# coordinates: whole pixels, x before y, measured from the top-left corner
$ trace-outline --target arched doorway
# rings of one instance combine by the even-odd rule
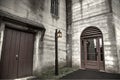
[[[82,32],[81,39],[81,64],[82,62],[81,66],[82,65],[81,67],[87,69],[103,70],[104,70],[104,56],[103,43],[103,39],[102,32],[96,27],[89,27],[87,28]]]

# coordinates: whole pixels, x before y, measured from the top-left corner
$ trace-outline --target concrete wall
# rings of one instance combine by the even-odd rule
[[[117,52],[119,63],[118,61],[119,67],[119,73],[120,71],[120,0],[112,0],[112,6],[113,14],[113,18],[114,22],[113,20],[114,23],[116,36],[117,46]]]
[[[1,59],[1,54],[3,41],[4,29],[4,24],[0,22],[0,61]]]
[[[113,18],[110,7],[109,2],[109,0],[96,0],[98,1],[94,0],[72,0],[72,21],[73,19],[72,24],[72,36],[73,34],[72,39],[72,58],[73,66],[76,66],[81,67],[81,56],[80,52],[81,54],[80,45],[81,45],[80,41],[80,37],[82,33],[83,30],[88,27],[93,26],[97,27],[101,30],[103,34],[104,48],[105,67],[105,71],[110,72],[118,72],[118,60],[117,55],[116,42],[115,31],[114,24],[111,22],[113,22]]]
[[[41,70],[46,70],[47,67],[52,67],[53,69],[55,58],[55,29],[60,29],[62,33],[62,39],[61,37],[58,41],[59,45],[58,43],[59,60],[59,64],[61,64],[61,66],[65,66],[66,64],[66,7],[65,0],[59,0],[59,19],[57,19],[57,20],[53,18],[50,12],[51,2],[51,0],[0,0],[0,10],[7,12],[13,15],[21,17],[27,19],[34,21],[32,22],[37,22],[41,24],[43,24],[46,29],[46,30],[43,42],[41,44],[40,42],[40,32],[36,35],[35,48],[35,53],[34,58],[35,56],[34,63],[34,71],[41,72]],[[42,44],[43,46],[41,47],[40,45]]]

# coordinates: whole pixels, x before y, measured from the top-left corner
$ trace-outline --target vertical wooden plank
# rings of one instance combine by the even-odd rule
[[[84,39],[84,48],[85,60],[85,67],[86,69],[87,59],[87,48],[86,43],[86,39]]]
[[[2,58],[1,63],[2,61],[1,68],[1,78],[12,78],[16,76],[16,71],[15,74],[13,68],[14,70],[16,66],[15,66],[13,61],[14,57],[13,55],[14,55],[13,49],[16,48],[11,46],[15,46],[13,44],[13,40],[14,34],[12,30],[8,29],[5,30],[5,35],[4,44],[2,45],[4,45],[2,53]]]
[[[18,76],[21,77],[27,76],[31,76],[32,74],[33,59],[33,54],[34,42],[34,38],[33,34],[24,32],[21,32],[21,38],[20,45],[19,60],[19,61]]]
[[[30,69],[30,73],[32,76],[33,70],[33,58],[34,46],[34,34],[31,34],[31,38],[30,36],[31,40],[31,44],[32,44],[30,48],[31,52],[30,50],[30,67],[31,65]]]
[[[11,43],[10,41],[11,45],[10,43],[9,57],[9,66],[8,71],[9,69],[8,73],[9,71],[9,76],[8,74],[9,78],[16,77],[16,69],[15,71],[16,67],[16,63],[15,56],[15,52],[16,46],[15,48],[16,35],[17,35],[14,30],[9,30],[12,32],[11,39]],[[7,41],[8,41],[8,40],[7,39]]]
[[[85,58],[84,45],[84,39],[81,38],[80,42],[81,40],[81,68],[83,68],[84,70],[85,66]]]
[[[27,34],[27,45],[28,43],[27,48],[27,57],[26,55],[27,60],[25,61],[27,61],[26,65],[27,71],[26,70],[27,73],[25,74],[29,76],[33,74],[32,73],[33,66],[32,68],[33,64],[33,54],[34,42],[34,38],[33,34],[29,34],[31,33]]]
[[[1,54],[3,55],[2,58],[3,59],[2,62],[3,60],[2,67],[2,72],[3,78],[9,78],[9,64],[10,62],[9,63],[10,59],[9,55],[10,57],[9,51],[10,53],[10,46],[11,48],[10,44],[11,46],[12,34],[13,34],[11,30],[6,29],[5,31],[6,33],[6,38],[5,42],[6,44],[3,50],[5,52]]]
[[[97,61],[98,71],[100,68],[100,47],[99,42],[99,38],[100,37],[96,38],[96,42],[97,46],[96,49],[97,47]]]
[[[101,53],[101,47],[103,48],[103,39],[101,37],[99,37],[99,56],[100,58],[99,58],[100,70],[104,70],[104,59],[102,59],[104,57],[104,53]],[[102,41],[100,45],[100,39],[102,39]],[[103,57],[101,57],[101,54],[103,55]],[[101,46],[100,46],[101,45]]]
[[[18,77],[21,77],[22,75],[22,71],[24,73],[24,69],[23,71],[25,64],[23,60],[25,59],[23,59],[25,55],[26,51],[25,53],[25,47],[26,49],[25,44],[25,34],[21,32],[20,31],[21,36],[20,39],[20,43],[19,41],[20,45],[19,54],[19,58],[18,71]],[[25,74],[23,74],[23,75],[24,75]]]
[[[14,70],[16,73],[16,78],[18,75],[18,64],[19,56],[19,52],[20,42],[19,44],[20,40],[20,36],[21,36],[19,31],[15,31],[15,34],[17,34],[15,37],[15,43],[14,41],[15,45],[14,48],[15,46],[14,51],[14,61],[12,62],[15,62],[15,66],[16,66]]]

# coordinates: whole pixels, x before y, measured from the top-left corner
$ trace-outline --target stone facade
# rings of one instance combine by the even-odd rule
[[[117,52],[119,64],[119,73],[120,71],[120,27],[119,29],[120,25],[120,7],[119,3],[120,5],[120,0],[112,0],[112,5],[113,17],[113,21],[115,28],[115,34],[117,47]]]
[[[103,35],[104,52],[105,64],[105,71],[108,72],[118,72],[119,68],[118,62],[119,62],[119,29],[119,19],[118,14],[119,16],[119,11],[118,11],[120,7],[118,3],[120,1],[118,0],[96,0],[72,0],[72,58],[73,66],[76,66],[81,67],[81,49],[80,45],[81,45],[80,41],[80,37],[84,29],[91,26],[94,26],[100,29]]]
[[[41,24],[45,27],[46,30],[43,37],[43,32],[39,31],[36,35],[35,39],[34,48],[33,72],[34,74],[43,72],[42,71],[42,70],[46,70],[50,68],[54,68],[55,62],[55,29],[60,29],[62,33],[62,38],[59,38],[58,43],[59,63],[59,67],[61,67],[65,66],[81,68],[81,47],[80,38],[83,31],[84,30],[88,27],[92,26],[96,27],[101,30],[101,31],[103,35],[104,53],[105,65],[105,71],[108,72],[120,72],[120,28],[119,30],[120,20],[120,4],[119,6],[120,1],[118,0],[67,0],[59,0],[59,18],[57,19],[52,16],[50,12],[51,8],[51,0],[0,0],[0,11],[25,19],[32,21],[32,23],[36,23]],[[5,26],[3,22],[0,22],[0,60],[1,58],[2,45],[3,41],[4,33]]]
[[[34,23],[35,22],[44,26],[46,30],[44,36],[43,41],[39,41],[41,40],[41,31],[40,31],[36,34],[35,43],[34,53],[33,72],[36,73],[41,73],[41,71],[47,69],[49,67],[54,68],[55,62],[55,29],[60,29],[62,33],[62,39],[61,37],[58,41],[59,45],[58,43],[59,62],[59,64],[61,64],[60,68],[61,67],[66,65],[66,7],[65,0],[59,0],[59,18],[57,19],[53,18],[50,12],[51,8],[51,0],[0,0],[0,11],[2,11],[11,15],[12,15],[23,18],[29,20],[30,20]],[[0,57],[1,55],[3,37],[4,30],[1,23],[0,30]]]

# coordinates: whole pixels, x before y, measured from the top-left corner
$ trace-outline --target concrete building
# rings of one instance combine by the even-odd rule
[[[72,0],[72,22],[71,26],[72,42],[72,65],[74,66],[78,66],[81,68],[94,68],[108,72],[120,72],[119,66],[120,68],[120,63],[119,54],[120,56],[119,47],[119,32],[120,34],[119,27],[119,23],[120,15],[119,17],[120,5],[120,1],[118,0],[79,0]]]
[[[59,5],[58,3],[59,9],[59,14],[58,16],[54,16],[51,12],[51,0],[0,0],[0,55],[0,59],[3,65],[2,66],[10,69],[6,70],[7,73],[3,73],[6,71],[4,70],[2,71],[0,75],[4,77],[2,78],[10,78],[23,77],[31,75],[31,74],[36,75],[49,68],[50,67],[54,67],[55,61],[55,29],[57,29],[61,30],[62,34],[62,38],[59,39],[59,46],[58,44],[59,50],[59,63],[61,66],[61,67],[66,65],[66,7],[65,0],[59,0]],[[27,62],[28,61],[26,60],[31,61],[25,58],[30,58],[28,57],[23,57],[25,53],[24,52],[28,49],[30,49],[29,46],[34,46],[30,48],[32,48],[33,52],[33,59],[30,59],[32,60],[31,63]],[[29,32],[31,35],[31,31],[34,36],[34,43],[30,42],[31,43],[28,43],[30,38],[29,37],[25,37]],[[13,36],[10,36],[8,40],[6,39],[4,44],[4,36],[4,35],[9,36],[10,33]],[[6,55],[9,54],[9,57],[7,63],[5,62],[5,58],[3,57],[4,56],[8,56]],[[22,47],[17,51],[15,51],[17,46],[18,45]],[[17,57],[19,58],[16,63],[15,57]],[[3,47],[6,47],[3,51],[2,46],[4,45],[6,46]],[[28,55],[32,54],[32,53],[26,52],[29,53],[25,55]],[[11,61],[12,58],[14,62],[12,64]],[[26,71],[27,68],[29,72],[27,74]],[[22,59],[25,59],[26,62],[22,61]],[[21,43],[21,39],[23,38],[23,40]],[[21,37],[17,37],[20,35],[21,35]],[[4,52],[7,50],[9,52]],[[5,44],[9,44],[7,46]],[[1,53],[3,55],[1,57]],[[26,38],[27,38],[29,39],[27,40]],[[14,42],[10,42],[12,41],[14,41]],[[16,42],[17,40],[18,42],[18,43]],[[20,49],[21,51],[21,52],[19,51]],[[3,54],[2,53],[6,54],[4,55]],[[31,67],[28,66],[32,65],[31,66]],[[16,39],[18,38],[19,40]],[[15,39],[16,41],[13,40]],[[9,47],[12,46],[14,47]],[[4,65],[7,64],[9,65]],[[32,67],[32,72],[31,70]],[[52,0],[54,1],[56,0]],[[33,64],[32,62],[33,60]],[[21,65],[20,63],[21,61]]]
[[[95,69],[99,71],[103,71],[107,72],[118,73],[120,72],[120,43],[119,39],[120,37],[119,32],[120,34],[119,26],[120,18],[119,13],[120,15],[120,0],[65,0],[0,0],[0,75],[1,79],[8,78],[6,79],[34,76],[41,73],[45,70],[49,69],[54,68],[55,64],[55,29],[61,30],[62,34],[62,38],[58,38],[58,53],[59,67],[63,67],[66,66],[71,67],[75,67],[80,69],[84,69],[88,68],[91,69]]]

